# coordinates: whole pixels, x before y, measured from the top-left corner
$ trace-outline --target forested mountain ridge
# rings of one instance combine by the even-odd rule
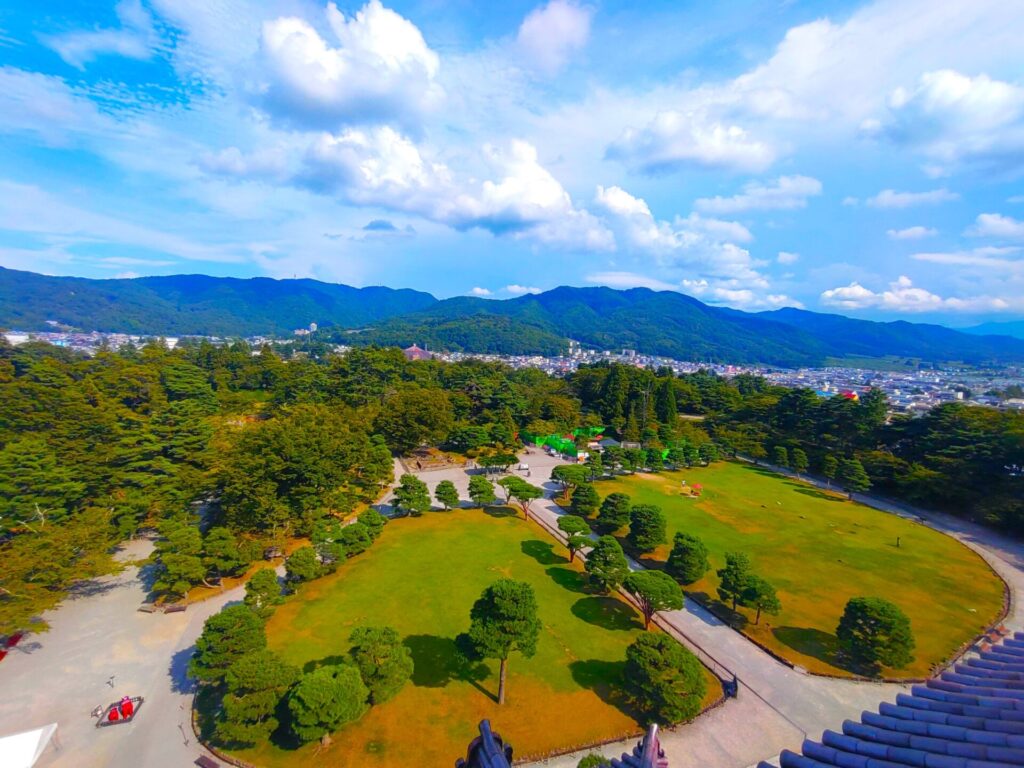
[[[26,330],[51,330],[46,321],[53,321],[84,331],[121,332],[148,335],[205,335],[234,337],[267,334],[283,335],[313,322],[355,327],[419,309],[438,301],[429,294],[408,289],[377,287],[358,288],[308,279],[278,280],[267,278],[238,279],[193,275],[102,280],[46,276],[0,267],[0,325]]]
[[[1013,339],[1008,336],[970,334],[937,325],[903,321],[883,322],[854,319],[840,315],[810,312],[793,308],[785,308],[768,312],[761,312],[758,316],[811,333],[821,340],[831,356],[857,355],[872,356],[896,355],[934,360],[962,361],[975,363],[1001,359],[1021,359],[1024,354],[1024,340]]]
[[[48,320],[77,329],[150,335],[281,336],[316,321],[336,343],[406,346],[415,342],[433,349],[499,354],[558,354],[570,337],[596,349],[634,349],[642,353],[717,363],[764,363],[791,367],[822,365],[828,358],[901,356],[935,362],[959,361],[971,364],[1024,362],[1024,340],[1004,336],[968,334],[940,326],[905,322],[876,322],[789,308],[756,314],[708,305],[682,293],[641,288],[619,290],[603,287],[564,287],[504,300],[457,297],[439,301],[429,294],[408,289],[356,288],[307,279],[289,280],[220,278],[196,275],[105,280],[53,277],[0,268],[0,326],[25,330],[51,330]]]

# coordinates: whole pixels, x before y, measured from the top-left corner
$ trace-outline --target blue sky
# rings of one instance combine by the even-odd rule
[[[0,265],[52,274],[109,277],[192,272],[238,276],[309,277],[352,284],[420,288],[442,297],[465,294],[502,298],[564,284],[677,289],[711,303],[749,310],[794,306],[872,318],[938,321],[953,325],[1024,318],[1024,1],[956,0],[649,2],[335,2],[232,0],[123,0],[117,3],[13,0],[0,9]]]

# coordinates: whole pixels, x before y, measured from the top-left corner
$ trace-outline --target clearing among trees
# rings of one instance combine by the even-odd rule
[[[480,719],[489,717],[516,749],[516,758],[541,755],[640,732],[638,714],[621,682],[629,645],[644,633],[642,617],[621,599],[591,591],[579,560],[570,564],[565,549],[507,507],[431,513],[392,521],[370,551],[342,565],[335,574],[303,584],[298,594],[279,606],[267,625],[268,646],[288,663],[306,672],[348,655],[352,630],[360,626],[394,626],[416,664],[410,681],[393,698],[371,707],[358,721],[331,734],[332,744],[316,756],[317,765],[344,766],[371,763],[376,766],[447,765],[463,752]],[[461,656],[456,639],[471,628],[470,612],[484,590],[503,578],[528,583],[534,590],[541,627],[534,655],[514,651],[509,658],[506,703],[498,706],[498,660],[470,661]],[[236,753],[242,758],[266,767],[309,765],[317,743],[295,748],[277,737],[274,742]],[[718,681],[703,667],[699,668],[707,680],[706,706],[722,694]]]
[[[835,634],[848,599],[858,597],[882,597],[899,607],[907,615],[916,644],[913,660],[898,669],[882,666],[881,674],[891,677],[923,677],[999,616],[1004,598],[1004,584],[981,557],[951,538],[923,525],[846,500],[845,495],[823,491],[757,467],[729,461],[674,472],[625,476],[596,483],[602,500],[615,493],[628,494],[632,504],[660,506],[666,520],[666,543],[643,555],[643,563],[659,568],[668,559],[676,532],[696,536],[707,549],[710,569],[685,591],[715,605],[719,614],[732,616],[746,634],[781,656],[814,672],[841,676],[866,671],[843,653]],[[725,553],[738,553],[749,557],[751,573],[772,585],[782,610],[775,616],[763,610],[755,625],[756,606],[742,607],[733,615],[730,600],[720,600],[718,570],[725,566]],[[698,498],[685,494],[683,482],[704,486]],[[629,550],[628,520],[616,535]],[[770,598],[759,603],[772,607]]]

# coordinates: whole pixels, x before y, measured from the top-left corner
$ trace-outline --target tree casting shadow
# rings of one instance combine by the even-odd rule
[[[821,490],[803,486],[793,488],[796,493],[824,501],[840,503],[846,500],[845,499]]]
[[[528,540],[521,543],[520,548],[523,553],[533,558],[541,565],[550,565],[563,564],[568,562],[568,558],[562,556],[554,552],[554,544],[537,540]]]
[[[607,596],[593,596],[579,599],[573,604],[571,611],[576,617],[590,624],[612,631],[629,631],[643,628],[643,624],[638,620],[636,612],[621,601],[613,597]]]
[[[454,681],[468,682],[492,700],[497,701],[496,695],[483,687],[479,682],[491,675],[487,665],[469,658],[462,652],[454,639],[431,635],[408,635],[402,643],[410,650],[414,664],[414,669],[411,680],[415,686],[431,688],[443,687]]]

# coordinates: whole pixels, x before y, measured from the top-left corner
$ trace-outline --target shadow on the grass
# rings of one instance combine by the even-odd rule
[[[486,506],[483,509],[484,513],[493,518],[513,518],[518,516],[519,512],[515,508],[502,504],[504,505]]]
[[[553,565],[568,563],[568,558],[554,552],[554,545],[549,542],[545,542],[538,540],[527,540],[520,543],[520,548],[523,553],[531,557],[542,565]]]
[[[641,714],[627,701],[623,691],[623,676],[625,668],[625,661],[612,661],[592,659],[574,661],[569,666],[570,672],[575,682],[582,687],[591,690],[606,703],[614,707],[638,722]]]
[[[812,628],[802,627],[783,626],[772,629],[773,635],[779,642],[800,653],[814,658],[827,664],[842,668],[848,667],[841,655],[836,635]]]
[[[414,669],[411,680],[415,686],[433,688],[443,687],[454,681],[468,682],[490,698],[496,701],[497,697],[479,683],[491,674],[487,665],[469,658],[462,652],[454,639],[431,635],[408,635],[402,643],[409,649],[413,659]]]
[[[817,499],[830,502],[842,502],[846,500],[842,497],[813,488],[800,485],[793,490],[797,493]]]
[[[629,631],[643,628],[643,624],[638,619],[636,612],[620,600],[609,596],[593,596],[579,599],[573,604],[571,611],[576,617],[588,623],[608,630],[619,631]]]
[[[556,584],[570,591],[583,594],[588,593],[588,580],[586,575],[569,568],[559,567],[551,567],[546,570],[546,572]]]

